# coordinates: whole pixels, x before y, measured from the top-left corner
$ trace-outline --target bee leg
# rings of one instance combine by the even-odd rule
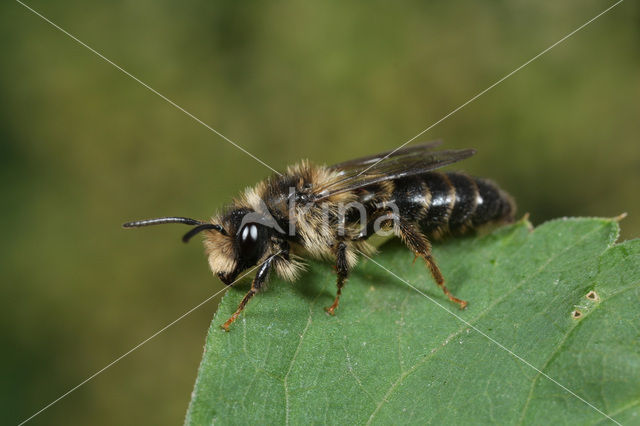
[[[337,277],[337,294],[335,299],[333,303],[330,307],[326,307],[325,310],[329,315],[335,315],[335,311],[339,303],[339,299],[341,295],[342,289],[347,279],[348,275],[348,264],[346,252],[347,246],[346,242],[339,242],[337,247],[336,254],[336,265]]]
[[[425,261],[427,264],[435,281],[449,299],[460,306],[460,309],[465,309],[468,303],[467,301],[459,299],[452,294],[448,289],[445,284],[444,278],[431,254],[429,249],[429,254],[424,256]]]
[[[251,289],[249,291],[244,297],[236,310],[230,318],[225,323],[221,325],[221,328],[228,332],[230,326],[238,317],[249,301],[263,286],[268,278],[272,262],[275,256],[271,256],[261,265],[252,283]]]
[[[432,255],[431,245],[427,238],[412,224],[405,221],[398,221],[397,228],[397,232],[404,243],[412,250],[415,255],[423,258],[437,284],[449,299],[459,305],[461,309],[466,308],[467,302],[457,298],[449,291],[445,284],[444,278]]]

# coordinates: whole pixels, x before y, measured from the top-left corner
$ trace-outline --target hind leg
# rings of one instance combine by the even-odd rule
[[[395,229],[397,234],[409,249],[416,255],[414,256],[423,258],[438,286],[440,287],[450,300],[456,303],[463,309],[467,306],[467,302],[457,298],[447,289],[444,278],[432,255],[430,243],[424,234],[413,224],[399,219],[396,223]]]

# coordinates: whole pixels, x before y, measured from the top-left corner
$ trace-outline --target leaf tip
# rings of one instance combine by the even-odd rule
[[[527,211],[517,223],[520,224],[525,225],[527,229],[531,232],[534,230],[534,227],[530,221],[530,213],[528,212]]]
[[[612,218],[612,220],[618,223],[620,222],[628,216],[627,212],[624,212],[619,215]]]

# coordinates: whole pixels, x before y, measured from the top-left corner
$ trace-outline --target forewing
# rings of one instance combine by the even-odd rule
[[[341,171],[340,176],[337,180],[322,187],[314,188],[315,199],[319,201],[334,195],[354,190],[385,181],[409,176],[420,175],[459,161],[474,155],[476,151],[472,149],[432,151],[432,144],[423,144],[412,149],[408,149],[398,155],[399,151],[388,157],[383,154],[363,158],[355,161],[362,161],[357,165],[351,162],[341,163],[330,168]],[[371,159],[378,158],[377,163]]]
[[[442,140],[434,140],[399,149],[363,157],[336,164],[329,167],[331,169],[344,171],[356,168],[363,170],[367,167],[379,161],[401,156],[406,157],[414,155],[422,155],[427,151],[432,150],[442,144]]]

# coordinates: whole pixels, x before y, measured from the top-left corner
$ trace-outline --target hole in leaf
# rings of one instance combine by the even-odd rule
[[[582,317],[582,312],[578,310],[574,310],[571,314],[572,318],[574,319],[578,319]]]
[[[593,301],[598,301],[600,300],[599,296],[594,290],[590,291],[586,294],[586,298]]]

